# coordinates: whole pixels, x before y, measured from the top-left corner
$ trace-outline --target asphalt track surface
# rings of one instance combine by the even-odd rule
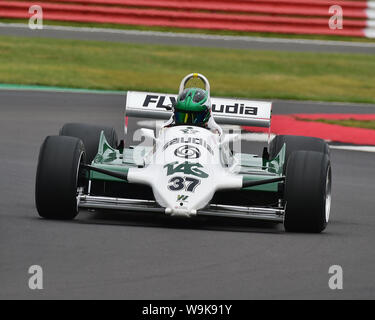
[[[70,299],[104,298],[145,299],[304,299],[375,298],[375,257],[374,253],[375,233],[375,185],[375,153],[332,150],[333,179],[333,196],[332,219],[326,231],[318,235],[284,233],[282,226],[219,219],[203,221],[180,219],[139,213],[93,214],[82,212],[75,221],[67,222],[46,221],[38,217],[34,202],[34,188],[36,167],[39,148],[45,136],[56,133],[64,123],[72,121],[113,125],[121,135],[122,129],[123,95],[80,94],[12,91],[0,91],[0,299],[20,298],[33,299],[55,298]],[[31,291],[28,287],[28,268],[32,265],[42,265],[44,273],[44,291]],[[331,265],[341,265],[344,271],[344,290],[333,291],[328,288],[328,270]],[[343,110],[370,113],[375,109],[360,107],[303,104],[298,107],[305,112],[322,112],[316,109]],[[296,105],[286,102],[274,105],[275,113],[295,112]],[[248,151],[260,152],[262,144],[255,143],[246,145]]]
[[[375,54],[375,43],[336,41],[306,40],[300,39],[270,38],[232,36],[222,36],[178,33],[156,32],[128,30],[90,28],[81,28],[54,26],[45,25],[43,30],[30,30],[26,24],[8,24],[0,23],[0,35],[13,36],[33,37],[37,38],[41,37],[48,38],[65,39],[88,40],[148,44],[177,45],[222,48],[265,50],[308,52],[354,53]]]

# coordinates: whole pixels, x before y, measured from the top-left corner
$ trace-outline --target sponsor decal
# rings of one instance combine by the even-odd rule
[[[246,106],[242,104],[235,103],[234,105],[220,105],[212,104],[212,112],[215,113],[221,113],[239,115],[253,115],[253,116],[258,114],[258,108],[256,107],[252,107]]]
[[[192,127],[186,127],[186,128],[179,130],[185,134],[194,134],[199,132],[200,131],[196,130]]]
[[[177,198],[177,202],[183,202],[187,201],[187,200],[189,197],[190,196],[182,195],[178,195]]]
[[[198,145],[202,146],[208,150],[213,156],[214,154],[214,152],[210,145],[204,139],[195,137],[182,137],[180,138],[175,138],[167,142],[163,147],[163,151],[164,151],[170,146],[180,143],[187,144],[189,143]]]
[[[196,159],[200,158],[201,154],[200,150],[196,147],[188,145],[185,145],[181,146],[174,151],[175,156],[182,158],[189,159]]]
[[[188,192],[195,192],[196,187],[202,182],[198,179],[191,177],[183,177],[177,176],[172,178],[168,181],[169,185],[167,186],[170,191],[179,191],[184,190]]]
[[[233,105],[229,104],[230,105],[219,104],[221,105],[212,104],[212,112],[218,114],[246,115],[254,116],[258,115],[258,107],[254,106],[247,106],[244,104],[234,103]],[[144,107],[153,107],[165,109],[169,106],[176,104],[176,98],[172,96],[163,95],[147,94],[142,105]]]
[[[155,105],[156,103],[156,108],[160,108],[165,109],[169,107],[171,105],[175,105],[176,103],[176,98],[169,96],[149,95],[150,94],[146,95],[146,96],[142,106],[144,107],[148,107],[151,105]],[[166,101],[166,105],[165,103]]]
[[[165,165],[164,168],[167,168],[167,176],[174,175],[172,174],[178,173],[182,173],[186,175],[192,175],[196,176],[200,178],[207,178],[209,175],[200,169],[198,168],[204,168],[202,167],[204,166],[199,163],[189,163],[188,161],[182,162],[184,163],[179,163],[176,161]]]

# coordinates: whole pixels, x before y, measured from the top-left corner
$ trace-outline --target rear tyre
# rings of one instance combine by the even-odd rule
[[[77,200],[77,189],[79,186],[79,164],[84,161],[85,151],[82,141],[76,138],[61,136],[48,136],[43,143],[41,147],[38,161],[35,191],[35,199],[38,212],[41,217],[49,219],[68,220],[73,219],[78,215]]]
[[[285,142],[286,145],[286,151],[284,169],[284,174],[285,172],[287,163],[290,156],[293,152],[298,151],[313,151],[320,152],[329,156],[329,148],[327,143],[323,140],[318,138],[310,137],[299,136],[287,135],[277,135],[271,142],[269,148],[270,159],[274,159],[280,151]]]
[[[61,128],[60,132],[60,136],[66,136],[75,137],[81,140],[85,146],[86,154],[86,159],[87,163],[91,163],[95,157],[97,153],[100,139],[101,132],[104,131],[105,136],[107,140],[111,147],[116,148],[118,145],[118,137],[116,132],[114,128],[109,127],[86,124],[74,123],[67,123]]]
[[[286,208],[284,224],[286,231],[291,232],[303,232],[320,233],[325,229],[329,220],[331,203],[331,167],[328,155],[323,153],[310,151],[298,151],[291,154],[286,169],[285,194]]]

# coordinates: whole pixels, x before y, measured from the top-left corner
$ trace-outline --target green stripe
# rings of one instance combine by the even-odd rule
[[[124,91],[103,90],[87,89],[69,88],[61,87],[49,86],[29,85],[7,84],[0,84],[0,90],[13,90],[36,91],[44,91],[55,92],[78,93],[83,93],[106,94],[116,94],[121,95],[127,93]]]

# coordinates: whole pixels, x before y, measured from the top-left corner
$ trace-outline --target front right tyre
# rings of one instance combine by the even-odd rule
[[[284,223],[285,230],[289,232],[298,232],[321,233],[326,227],[330,217],[331,201],[331,166],[329,156],[324,153],[312,151],[298,151],[292,153],[288,161],[286,170],[285,193],[286,209]]]
[[[35,190],[35,198],[37,210],[40,216],[47,219],[68,220],[73,219],[78,215],[77,198],[77,190],[79,186],[80,176],[79,172],[80,164],[84,162],[85,150],[83,143],[80,139],[66,136],[48,136],[44,141],[41,147],[38,161]]]
[[[86,154],[86,161],[89,165],[97,155],[101,132],[103,131],[107,141],[111,147],[116,148],[118,145],[118,137],[116,132],[114,128],[105,126],[88,124],[76,123],[66,123],[61,129],[59,135],[62,136],[67,136],[74,137],[80,139],[83,143],[85,148]]]

